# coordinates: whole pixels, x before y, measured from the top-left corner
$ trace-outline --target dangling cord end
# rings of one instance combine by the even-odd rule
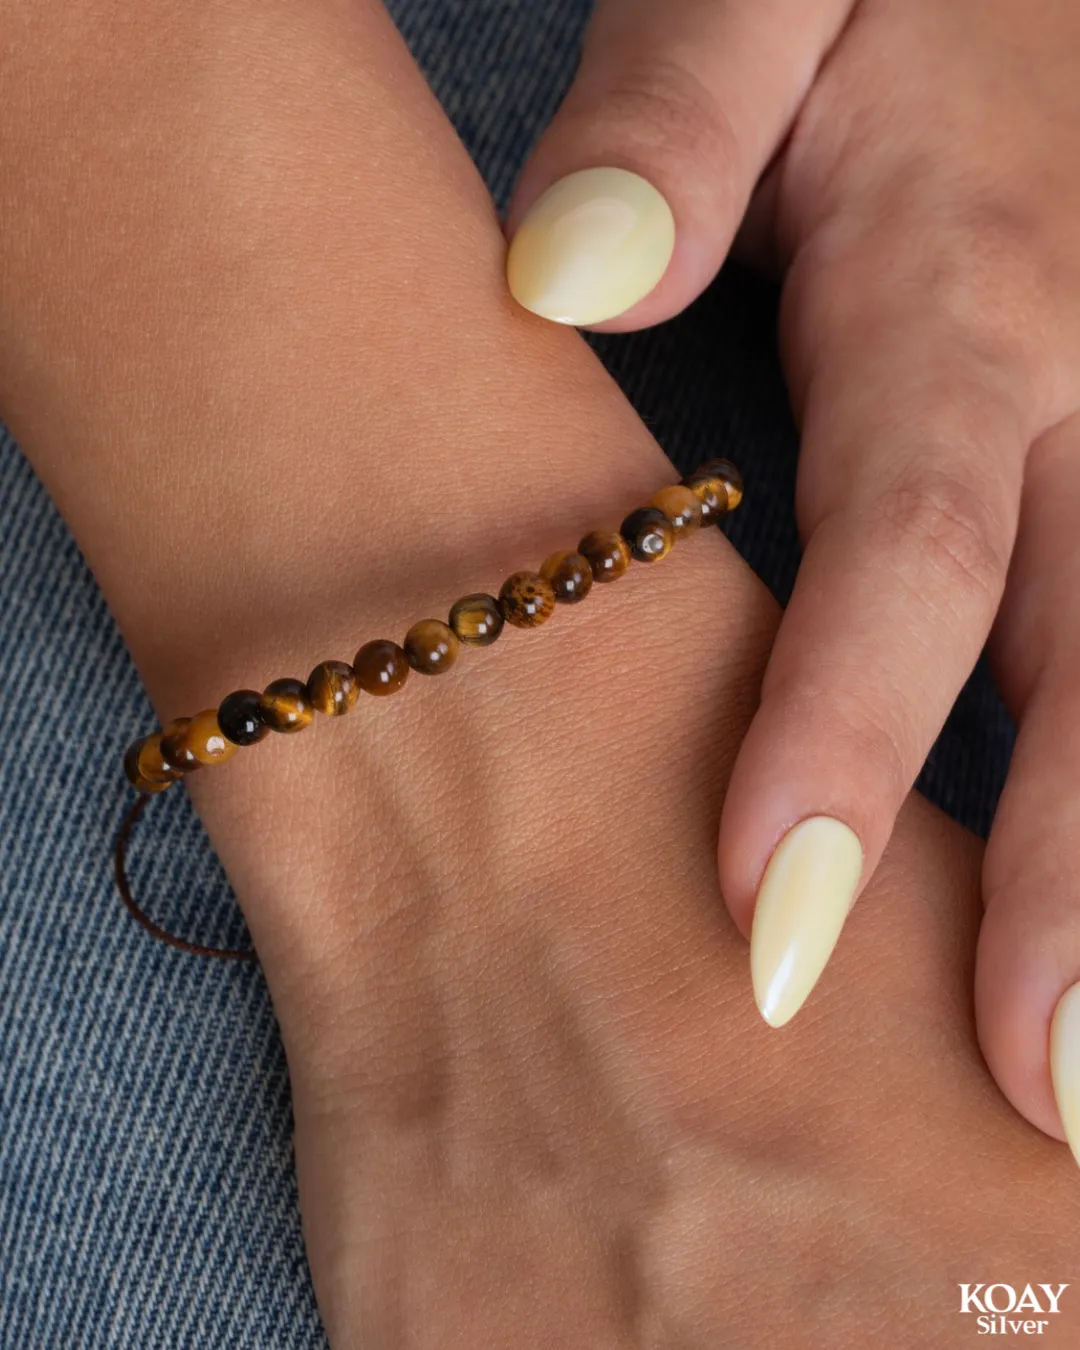
[[[258,960],[255,951],[250,949],[234,949],[210,947],[192,943],[171,934],[154,922],[142,909],[133,898],[125,867],[126,851],[134,827],[143,813],[150,798],[141,792],[131,807],[125,814],[118,833],[115,851],[115,866],[117,883],[122,901],[134,919],[155,938],[167,945],[197,956],[230,961],[252,962]]]

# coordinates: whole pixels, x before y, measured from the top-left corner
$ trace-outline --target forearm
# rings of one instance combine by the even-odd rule
[[[520,312],[504,292],[503,239],[485,189],[378,4],[204,2],[187,19],[150,3],[111,33],[98,0],[81,8],[80,31],[61,42],[48,11],[27,6],[25,37],[8,59],[9,117],[0,174],[5,233],[0,291],[0,407],[73,529],[112,607],[162,719],[214,706],[228,690],[306,674],[319,659],[350,657],[370,637],[400,638],[415,619],[443,615],[458,595],[485,589],[637,505],[672,475],[662,453],[579,337]],[[341,881],[343,842],[319,803],[332,792],[341,811],[374,825],[388,781],[416,818],[437,815],[445,798],[476,792],[460,744],[479,738],[524,695],[535,718],[558,717],[565,662],[615,710],[625,690],[612,662],[650,662],[649,652],[627,653],[639,631],[674,634],[698,621],[698,585],[727,588],[715,640],[725,678],[763,656],[774,617],[763,590],[716,537],[697,541],[656,574],[611,587],[540,635],[507,634],[496,651],[462,661],[446,689],[418,688],[350,723],[271,742],[189,783],[251,921],[264,963],[293,969],[302,944],[321,963],[336,904],[351,923],[356,893]],[[511,893],[537,839],[520,836],[485,862],[491,892]],[[505,780],[522,784],[524,823],[548,770],[523,750],[503,758]],[[453,870],[460,841],[410,838],[415,853]],[[585,764],[613,729],[593,715],[573,733]],[[398,816],[381,830],[404,840],[411,822]],[[573,651],[551,652],[563,627],[575,634]],[[743,709],[753,700],[753,672],[738,697]],[[302,925],[308,902],[319,904],[319,922]],[[401,769],[406,741],[418,768]]]
[[[0,174],[0,406],[75,531],[163,712],[181,712],[178,700],[215,700],[234,662],[275,674],[338,649],[344,657],[380,621],[407,622],[410,599],[445,597],[517,566],[636,501],[664,478],[664,459],[578,339],[518,313],[503,291],[501,232],[483,186],[379,5],[219,0],[182,9],[146,2],[132,12],[97,0],[64,10],[25,5],[19,24],[9,14]]]

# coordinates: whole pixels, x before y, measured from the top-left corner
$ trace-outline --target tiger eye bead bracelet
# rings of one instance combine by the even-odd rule
[[[552,553],[536,571],[517,571],[505,580],[497,597],[482,592],[465,596],[451,607],[447,621],[427,618],[412,625],[400,644],[382,638],[364,643],[350,664],[337,660],[322,661],[304,681],[289,677],[274,680],[261,692],[244,688],[228,694],[217,708],[172,721],[161,731],[134,741],[124,755],[125,774],[141,794],[155,794],[204,766],[227,761],[239,748],[252,746],[272,732],[291,734],[304,730],[318,715],[335,718],[349,712],[363,694],[384,698],[403,689],[412,670],[427,677],[443,674],[455,665],[463,648],[491,646],[508,625],[529,630],[547,623],[559,606],[579,604],[595,585],[611,583],[628,571],[632,560],[650,565],[666,557],[678,542],[719,521],[742,501],[743,485],[738,469],[729,461],[722,459],[706,462],[681,481],[658,490],[646,505],[630,513],[617,530],[590,531],[574,549]]]

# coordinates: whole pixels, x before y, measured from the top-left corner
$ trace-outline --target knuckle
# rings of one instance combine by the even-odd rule
[[[989,365],[1000,365],[1038,356],[1037,348],[1051,306],[1047,281],[1033,221],[1002,198],[994,197],[972,203],[941,235],[941,245],[926,263],[927,294],[935,309],[947,316],[975,350],[983,352]]]
[[[703,165],[709,166],[706,176],[716,182],[717,167],[726,179],[734,176],[723,171],[738,164],[738,148],[733,129],[718,100],[693,73],[673,60],[656,59],[625,66],[605,82],[599,94],[605,117],[619,126],[622,141],[651,162],[668,163],[691,170],[696,178],[701,175]]]
[[[1008,391],[1023,403],[1045,389],[1050,371],[1058,366],[1059,301],[1056,297],[1052,252],[1033,213],[1000,194],[972,192],[972,199],[961,206],[933,206],[919,198],[897,211],[893,202],[880,202],[856,228],[848,221],[834,221],[819,230],[800,255],[795,277],[801,307],[811,307],[813,330],[843,334],[871,330],[886,314],[900,330],[921,331],[993,387]]]
[[[848,790],[853,781],[862,784],[861,795],[865,801],[899,803],[909,790],[919,762],[919,738],[901,699],[882,697],[883,682],[858,677],[852,672],[839,686],[835,678],[826,680],[821,673],[809,676],[804,672],[795,672],[784,681],[764,686],[762,708],[772,705],[787,708],[793,724],[813,728],[829,747],[830,774]]]
[[[876,766],[881,798],[896,802],[910,789],[913,772],[909,763],[909,756],[902,747],[900,733],[883,726],[880,709],[865,707],[857,703],[847,711],[847,737],[852,763],[861,766]],[[904,741],[912,739],[906,735]]]
[[[1011,532],[1003,525],[998,513],[978,489],[939,469],[924,467],[920,473],[907,472],[899,476],[879,499],[874,524],[886,534],[886,540],[909,554],[914,552],[938,570],[950,585],[962,587],[969,595],[996,607],[1004,586],[1011,549]]]

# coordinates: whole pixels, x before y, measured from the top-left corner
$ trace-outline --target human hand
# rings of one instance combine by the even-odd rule
[[[509,218],[511,287],[522,302],[549,318],[617,330],[657,323],[683,308],[710,282],[736,234],[746,254],[785,273],[781,342],[803,442],[796,504],[806,555],[763,682],[762,701],[736,764],[719,834],[719,878],[736,923],[750,935],[754,989],[765,1018],[778,1026],[797,1012],[827,962],[853,899],[874,874],[901,804],[990,630],[996,673],[1021,733],[983,867],[984,915],[975,988],[980,1042],[999,1085],[1028,1120],[1080,1147],[1080,925],[1074,894],[1080,877],[1080,682],[1076,675],[1080,567],[1080,190],[1074,169],[1080,136],[1080,13],[1068,0],[816,1],[812,3],[600,0],[576,82],[525,171]],[[537,205],[549,184],[594,165],[634,171],[666,198],[624,175],[569,179]]]
[[[760,586],[715,532],[705,530],[647,576],[635,570],[538,634],[508,632],[490,652],[465,653],[455,671],[292,738],[276,737],[189,782],[247,913],[289,1050],[305,1226],[316,1285],[334,1346],[485,1346],[764,1345],[779,1350],[873,1344],[883,1323],[920,1346],[957,1345],[956,1279],[1069,1278],[1055,1264],[1077,1221],[1077,1196],[1061,1195],[1064,1154],[1022,1127],[991,1091],[964,1018],[974,845],[916,802],[837,962],[837,987],[873,992],[862,1039],[844,1041],[845,1003],[824,1000],[779,1042],[757,1024],[734,974],[742,953],[719,908],[711,866],[713,826],[736,747],[751,716],[777,616]],[[611,381],[573,335],[527,321],[502,290],[502,245],[488,198],[377,5],[140,6],[114,28],[87,7],[76,17],[25,0],[13,55],[0,197],[18,243],[0,274],[0,399],[100,579],[163,719],[403,626],[624,512],[667,480],[671,468]],[[1033,1205],[1047,1210],[1033,1233],[1021,1221]],[[425,305],[400,304],[404,277]]]

